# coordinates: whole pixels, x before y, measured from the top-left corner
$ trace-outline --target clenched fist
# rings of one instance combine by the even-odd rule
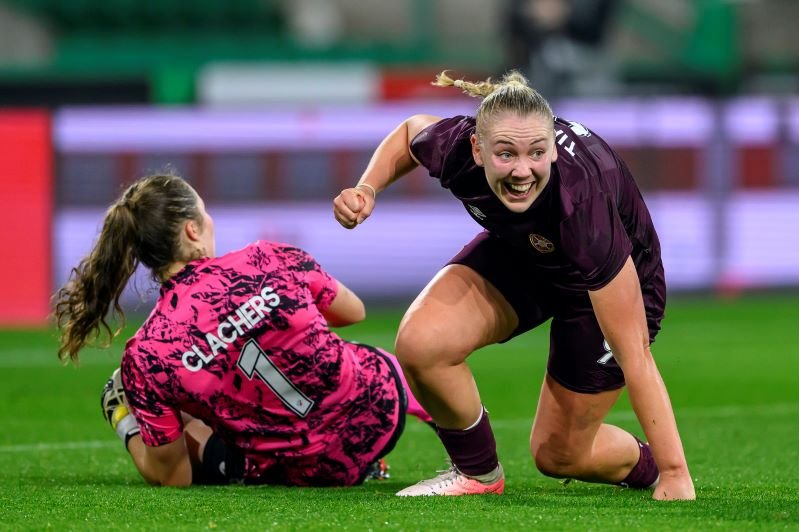
[[[361,185],[356,187],[344,189],[333,201],[333,211],[336,219],[344,228],[351,229],[360,224],[368,218],[374,207],[375,202],[374,189],[367,186]]]

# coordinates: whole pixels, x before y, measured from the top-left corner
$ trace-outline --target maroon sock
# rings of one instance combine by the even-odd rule
[[[623,481],[618,484],[621,486],[632,488],[648,488],[658,479],[659,471],[649,446],[636,438],[640,451],[639,459],[637,463]]]
[[[496,451],[496,442],[488,418],[488,413],[484,410],[480,420],[475,426],[466,430],[455,430],[436,427],[437,432],[454,465],[464,474],[473,476],[485,474],[494,470],[498,464],[498,457]]]

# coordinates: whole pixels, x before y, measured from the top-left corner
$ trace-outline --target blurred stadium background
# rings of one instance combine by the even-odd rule
[[[219,252],[229,251],[259,237],[287,241],[308,249],[329,270],[369,300],[408,301],[477,228],[434,180],[417,171],[382,195],[373,219],[353,233],[339,228],[330,214],[332,197],[357,180],[377,142],[404,117],[419,112],[444,115],[471,112],[476,102],[451,90],[429,87],[433,74],[446,67],[466,77],[497,76],[509,68],[520,68],[549,96],[558,115],[581,122],[602,135],[624,155],[647,198],[662,239],[671,290],[733,293],[744,289],[799,287],[799,97],[799,42],[788,20],[799,20],[799,3],[789,0],[576,0],[486,1],[480,0],[136,0],[0,0],[0,241],[2,245],[0,325],[45,324],[49,297],[92,243],[105,207],[133,178],[169,165],[189,179],[206,199],[217,221]],[[127,295],[127,304],[146,310],[141,296]],[[152,297],[144,283],[143,299]]]

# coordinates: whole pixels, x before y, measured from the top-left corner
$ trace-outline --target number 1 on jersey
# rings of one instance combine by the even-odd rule
[[[315,403],[306,396],[286,377],[261,348],[255,340],[250,339],[242,349],[237,364],[250,381],[255,374],[264,382],[287,407],[299,416],[304,418]]]

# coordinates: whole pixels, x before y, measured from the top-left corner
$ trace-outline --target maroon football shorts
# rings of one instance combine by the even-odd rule
[[[587,291],[569,289],[553,285],[533,263],[528,252],[511,247],[508,243],[485,231],[479,234],[449,262],[468,266],[494,285],[514,309],[519,319],[519,325],[503,343],[552,319],[550,331],[550,350],[547,369],[549,375],[566,388],[579,393],[595,393],[624,387],[624,375],[612,355],[596,319]],[[666,292],[662,267],[658,272],[641,287],[651,343],[655,339],[665,310]]]

